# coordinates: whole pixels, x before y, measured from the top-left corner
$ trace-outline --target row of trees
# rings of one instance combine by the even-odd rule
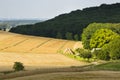
[[[77,34],[73,35],[72,33],[68,32],[65,34],[66,39],[68,40],[72,40],[79,41],[80,39],[80,35]],[[59,31],[56,36],[56,38],[61,39],[63,39],[63,36]]]
[[[56,36],[58,33],[62,34],[62,38],[65,39],[66,39],[66,32],[69,32],[73,34],[74,35],[78,34],[81,35],[83,31],[83,29],[91,23],[95,22],[99,23],[97,22],[107,23],[105,22],[115,23],[120,22],[120,5],[118,2],[117,4],[107,5],[105,5],[105,4],[98,7],[94,7],[86,8],[82,10],[79,10],[73,11],[69,13],[60,15],[55,17],[55,18],[42,22],[31,25],[23,25],[12,28],[11,31],[12,32],[23,34],[39,36],[48,37],[56,38]],[[95,28],[90,28],[93,29]],[[61,37],[60,35],[59,37]]]

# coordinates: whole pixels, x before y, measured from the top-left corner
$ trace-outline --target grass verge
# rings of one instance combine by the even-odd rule
[[[89,69],[94,70],[103,70],[116,71],[120,71],[120,60],[116,60],[118,61],[110,61],[106,63],[98,65],[91,66],[91,68]]]

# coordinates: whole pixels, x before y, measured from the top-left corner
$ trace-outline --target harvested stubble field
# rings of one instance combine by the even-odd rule
[[[17,34],[6,32],[0,31],[0,71],[11,70],[12,70],[12,65],[13,67],[14,62],[19,61],[17,62],[22,62],[25,66],[26,70],[30,70],[42,68],[44,67],[44,68],[58,67],[79,66],[84,65],[87,63],[77,61],[64,56],[64,55],[57,53],[60,49],[65,50],[63,49],[70,48],[74,48],[75,45],[75,48],[78,44],[79,46],[78,42],[72,41],[63,40],[50,38],[39,37],[23,35]],[[81,43],[80,44],[81,46]]]
[[[30,36],[23,35],[5,32],[0,31],[0,80],[2,79],[9,80],[120,80],[120,72],[110,71],[87,71],[82,68],[78,67],[78,68],[74,66],[79,66],[88,65],[88,63],[77,61],[69,58],[61,54],[57,53],[57,51],[62,50],[66,50],[66,48],[72,48],[72,49],[80,47],[82,48],[82,46],[81,42],[77,42],[65,40],[61,40],[57,39],[40,37]],[[7,74],[4,74],[5,71],[11,71],[13,65],[15,61],[22,62],[26,68],[24,69],[28,71],[15,72]],[[73,66],[75,67],[70,67]]]

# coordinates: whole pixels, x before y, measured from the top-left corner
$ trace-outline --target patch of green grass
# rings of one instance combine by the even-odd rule
[[[86,60],[78,56],[73,55],[68,53],[67,55],[67,53],[65,54],[64,55],[70,58],[75,59],[79,61],[83,61]]]
[[[89,62],[90,62],[94,61],[95,60],[91,58],[91,60],[90,58],[89,61],[88,60],[88,59],[86,59],[79,57],[81,56],[76,56],[72,54],[66,53],[67,54],[62,54],[70,58],[80,61]]]
[[[116,71],[120,71],[120,61],[113,61],[106,63],[94,66],[93,68],[92,66],[92,70],[107,70]]]

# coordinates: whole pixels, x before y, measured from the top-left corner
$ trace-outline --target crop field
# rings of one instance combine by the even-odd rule
[[[82,68],[81,66],[89,65],[89,63],[77,61],[75,60],[58,53],[59,50],[65,50],[68,48],[74,49],[79,48],[83,48],[82,43],[82,42],[71,41],[59,39],[47,38],[43,37],[39,37],[23,35],[0,31],[0,79],[11,80],[119,80],[120,78],[120,72],[118,71],[107,71],[109,66],[111,70],[111,65],[114,66],[115,70],[118,70],[119,70],[119,65],[117,69],[116,68],[116,63],[103,65],[93,67],[89,67],[88,71],[87,68]],[[23,63],[25,67],[25,71],[17,72],[6,74],[4,74],[4,72],[11,71],[13,71],[12,67],[14,63],[15,62],[21,62]],[[118,64],[119,64],[119,60],[117,63]],[[105,71],[102,70],[106,69],[105,70]]]
[[[28,70],[38,69],[44,67],[44,68],[59,67],[75,66],[79,66],[86,65],[86,63],[77,61],[69,58],[61,54],[57,53],[60,50],[65,50],[67,48],[74,48],[75,45],[79,43],[78,42],[65,40],[59,39],[48,38],[40,37],[30,36],[17,34],[6,32],[4,32],[0,31],[0,71],[3,71],[12,70],[12,66],[17,60],[17,62],[21,62],[26,66],[24,67]],[[81,46],[81,43],[80,44]]]
[[[0,41],[1,39],[0,44],[0,52],[16,52],[20,53],[18,52],[23,53],[23,52],[25,53],[29,53],[27,52],[32,53],[50,53],[54,54],[52,53],[57,53],[57,51],[61,49],[61,50],[65,50],[67,48],[71,48],[73,49],[75,45],[76,48],[76,44],[78,44],[78,42],[72,41],[63,40],[50,38],[38,37],[31,36],[21,35],[10,33],[1,32],[0,35]],[[80,45],[77,46],[80,46],[82,44],[80,43],[79,43]]]

